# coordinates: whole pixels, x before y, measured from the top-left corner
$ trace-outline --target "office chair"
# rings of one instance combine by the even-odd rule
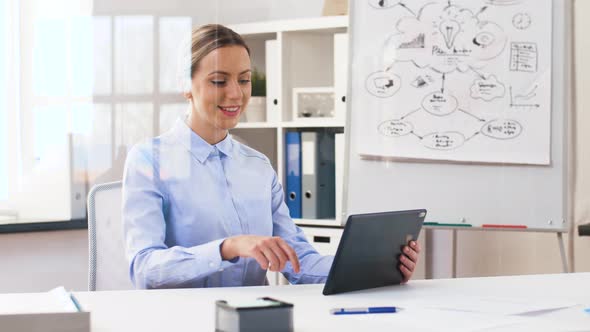
[[[125,290],[134,288],[129,276],[129,266],[125,254],[125,244],[123,236],[122,217],[122,183],[118,181],[96,185],[91,190],[88,197],[88,226],[89,248],[89,262],[88,291],[107,290]]]

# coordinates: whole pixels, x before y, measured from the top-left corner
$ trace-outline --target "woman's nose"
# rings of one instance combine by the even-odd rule
[[[243,95],[241,87],[240,88],[239,82],[235,81],[230,81],[230,84],[228,84],[226,92],[226,97],[230,99],[241,99]]]

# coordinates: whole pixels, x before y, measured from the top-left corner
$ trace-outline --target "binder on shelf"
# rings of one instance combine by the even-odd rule
[[[301,178],[301,134],[298,132],[287,132],[285,136],[286,148],[286,175],[287,173],[286,181],[286,203],[289,209],[291,218],[301,218],[302,205],[301,198],[301,189],[302,185]]]
[[[330,133],[326,131],[320,132],[301,132],[302,190],[302,218],[307,219],[335,219],[335,171],[334,158],[335,150],[334,133]]]

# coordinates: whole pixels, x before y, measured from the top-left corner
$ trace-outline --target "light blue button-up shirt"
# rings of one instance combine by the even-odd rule
[[[266,156],[236,141],[229,135],[222,141],[212,146],[191,130],[180,118],[171,130],[161,136],[135,146],[130,152],[127,158],[123,183],[123,214],[124,232],[130,276],[137,288],[167,288],[265,285],[266,273],[253,258],[237,258],[231,261],[223,261],[220,252],[221,243],[228,237],[246,234],[281,237],[297,252],[301,266],[300,274],[295,273],[290,262],[281,273],[292,283],[325,283],[334,256],[322,256],[309,244],[300,228],[296,226],[289,216],[288,208],[284,202],[284,192],[275,172]]]

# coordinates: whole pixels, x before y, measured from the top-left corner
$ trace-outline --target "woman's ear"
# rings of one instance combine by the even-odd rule
[[[186,101],[190,101],[192,98],[192,93],[189,91],[185,92],[184,91],[183,96],[188,100]]]

